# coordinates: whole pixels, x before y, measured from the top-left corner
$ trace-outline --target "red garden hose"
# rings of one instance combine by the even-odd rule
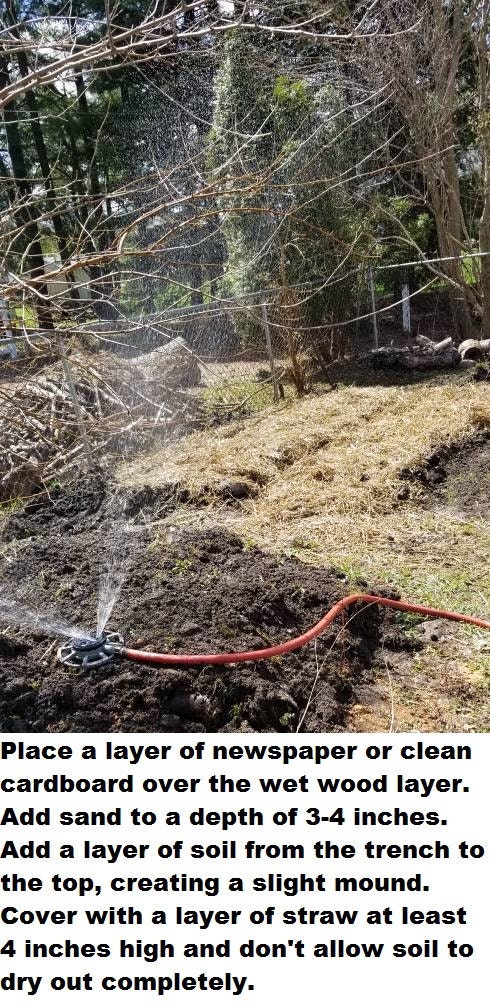
[[[485,629],[490,631],[490,621],[471,616],[377,596],[362,593],[349,595],[338,602],[324,615],[320,621],[302,635],[281,644],[250,651],[213,654],[182,655],[155,653],[122,647],[118,652],[121,658],[158,665],[205,665],[214,664],[218,665],[260,660],[271,658],[294,651],[307,644],[322,633],[337,617],[344,609],[357,602],[378,605],[406,612],[417,613],[436,618],[442,618],[465,623]]]

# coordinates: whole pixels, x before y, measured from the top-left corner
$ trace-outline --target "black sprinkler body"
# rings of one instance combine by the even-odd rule
[[[74,638],[66,644],[62,645],[58,650],[58,657],[61,663],[70,668],[80,668],[84,670],[95,669],[110,663],[117,657],[124,643],[120,634],[113,632],[103,634],[96,638]]]

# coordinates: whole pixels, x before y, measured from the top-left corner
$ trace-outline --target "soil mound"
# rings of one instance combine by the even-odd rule
[[[100,573],[113,565],[121,588],[108,627],[121,633],[128,645],[185,653],[260,648],[303,633],[337,600],[346,594],[345,579],[339,572],[311,567],[291,557],[274,557],[245,545],[228,531],[154,530],[147,519],[169,512],[174,487],[122,493],[104,485],[102,477],[86,477],[71,488],[37,501],[4,520],[0,532],[0,575],[4,595],[82,627],[94,629]],[[320,672],[302,729],[313,731],[343,729],[345,708],[358,682],[366,678],[381,639],[381,616],[375,607],[362,608],[343,628],[339,622],[313,646],[269,662],[226,666],[157,669],[120,660],[88,672],[61,666],[55,653],[60,640],[41,627],[19,629],[4,616],[0,631],[0,731],[78,731],[292,731],[307,705],[313,681]]]

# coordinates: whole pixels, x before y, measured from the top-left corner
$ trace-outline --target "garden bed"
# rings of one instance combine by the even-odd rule
[[[4,606],[0,644],[0,731],[49,731],[291,731],[301,722],[304,731],[343,730],[346,709],[359,683],[367,680],[382,637],[382,621],[377,607],[364,607],[343,626],[339,622],[310,646],[280,659],[231,666],[153,667],[118,659],[97,670],[70,669],[61,665],[57,657],[58,635],[58,620],[94,631],[100,572],[112,564],[119,593],[109,623],[110,629],[119,631],[128,645],[179,653],[195,653],[260,648],[294,637],[314,624],[333,603],[346,594],[345,575],[288,557],[273,556],[246,544],[225,528],[172,530],[158,522],[173,509],[175,499],[168,488],[124,492],[104,485],[102,477],[84,478],[69,489],[38,499],[3,520],[0,536]],[[54,625],[28,626],[34,610]],[[21,606],[20,615],[8,605],[15,598]]]

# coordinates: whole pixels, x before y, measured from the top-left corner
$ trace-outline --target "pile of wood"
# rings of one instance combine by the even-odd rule
[[[32,376],[0,385],[0,502],[43,489],[56,477],[74,467],[104,462],[115,455],[131,454],[159,440],[180,433],[199,422],[201,410],[200,398],[184,389],[199,383],[200,374],[197,362],[182,340],[175,340],[169,345],[130,361],[109,353],[90,354],[79,351],[71,352]]]
[[[389,369],[414,371],[453,367],[457,366],[461,360],[460,351],[454,346],[451,336],[437,343],[424,336],[417,336],[413,346],[396,347],[392,346],[375,349],[365,358],[373,368],[381,370]]]

